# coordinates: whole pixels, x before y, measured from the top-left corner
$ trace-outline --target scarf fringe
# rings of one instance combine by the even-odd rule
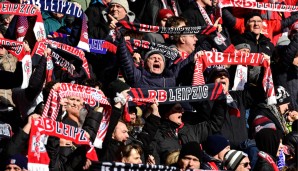
[[[49,171],[49,166],[45,164],[30,163],[28,163],[28,171]]]

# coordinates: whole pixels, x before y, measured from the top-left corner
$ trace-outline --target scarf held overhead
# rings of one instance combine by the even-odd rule
[[[49,170],[48,165],[50,160],[47,154],[46,149],[44,145],[45,139],[45,135],[52,136],[69,140],[76,144],[87,145],[91,146],[86,155],[87,158],[93,161],[98,161],[96,153],[89,139],[86,135],[86,131],[82,129],[62,123],[63,122],[57,122],[48,118],[41,118],[32,121],[30,134],[28,154],[28,170]]]
[[[240,53],[242,52],[234,53],[209,52],[205,51],[203,56],[199,57],[199,53],[197,53],[198,57],[195,66],[194,74],[193,79],[193,84],[196,85],[201,85],[205,84],[203,73],[206,68],[207,67],[213,65],[236,65],[240,64],[242,65],[259,66],[263,66],[265,69],[264,75],[262,83],[267,96],[267,103],[270,104],[276,104],[276,100],[274,90],[272,75],[270,66],[267,60],[264,60],[264,56],[262,54],[256,53]]]
[[[219,6],[220,8],[229,7],[239,7],[252,9],[263,10],[271,11],[284,12],[294,12],[298,11],[298,6],[289,5],[270,3],[258,2],[254,2],[250,0],[220,0],[219,2]]]
[[[155,49],[160,51],[163,52],[163,55],[168,58],[172,60],[174,60],[180,56],[178,51],[172,49],[167,46],[160,44],[143,40],[134,39],[130,39],[130,42],[133,47],[136,47],[146,49],[152,50]]]
[[[156,98],[157,99],[159,103],[163,103],[167,104],[169,103],[186,102],[184,101],[190,102],[199,101],[210,100],[214,100],[224,98],[223,89],[221,84],[217,83],[215,84],[209,84],[197,86],[189,86],[166,88],[152,88],[148,89],[144,88],[131,88],[129,94],[131,97],[136,98],[140,98],[144,99],[145,98],[152,99]]]
[[[116,24],[119,26],[123,26],[125,29],[140,32],[151,32],[163,34],[205,34],[207,35],[215,31],[216,31],[217,28],[213,26],[205,26],[187,27],[181,27],[177,28],[167,27],[154,26],[150,25],[142,24],[131,22],[124,21],[120,21]]]
[[[94,142],[94,146],[98,148],[101,148],[102,143],[106,133],[109,123],[111,112],[111,107],[107,99],[101,90],[97,90],[97,89],[86,86],[75,84],[64,83],[60,83],[60,87],[56,90],[53,89],[51,90],[47,101],[43,112],[43,117],[49,117],[55,121],[58,114],[60,104],[59,103],[61,99],[62,98],[71,96],[75,96],[83,98],[87,104],[88,103],[91,107],[94,107],[102,105],[104,108],[103,114],[103,118],[100,124],[99,130],[98,131],[97,136]]]

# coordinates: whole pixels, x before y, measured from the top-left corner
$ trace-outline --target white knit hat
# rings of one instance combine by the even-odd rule
[[[124,8],[127,13],[130,12],[129,5],[127,0],[111,0],[110,4],[114,4],[115,3],[120,5]]]

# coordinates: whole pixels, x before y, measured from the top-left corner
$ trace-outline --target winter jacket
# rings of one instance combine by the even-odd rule
[[[194,61],[194,57],[195,53],[190,54],[190,56],[186,59],[176,65],[172,65],[168,70],[165,66],[165,68],[162,74],[154,74],[149,72],[144,68],[136,68],[134,64],[133,59],[125,44],[124,40],[122,39],[117,49],[117,56],[120,62],[122,70],[122,73],[127,83],[128,84],[132,87],[142,88],[157,87],[173,87],[177,85],[176,80],[179,77],[181,77],[180,72],[182,69],[186,68],[188,64],[192,64]]]
[[[48,140],[47,146],[46,146],[48,154],[51,160],[49,166],[50,170],[53,171],[76,170],[82,170],[82,168],[85,164],[86,158],[86,152],[89,150],[87,146],[79,146],[77,147],[73,145],[72,147],[60,147],[59,140],[59,138],[55,137],[49,137]],[[103,115],[102,113],[93,111],[91,108],[88,108],[89,111],[85,119],[84,123],[82,127],[85,131],[87,131],[90,136],[90,142],[94,142]],[[72,120],[68,117],[67,117],[62,120],[63,123],[68,124],[75,126],[77,126],[77,123]]]
[[[264,53],[271,57],[273,53],[274,49],[274,45],[270,42],[270,39],[266,37],[262,34],[260,34],[259,39],[256,39],[257,34],[256,36],[253,32],[247,31],[246,31],[238,37],[235,37],[235,39],[240,39],[244,41],[246,43],[250,45],[251,49],[250,53]],[[248,67],[248,82],[251,83],[257,84],[260,83],[263,77],[262,76],[263,71],[262,67],[258,66],[253,66],[255,67],[249,66]]]
[[[18,61],[15,72],[12,72],[0,70],[0,89],[9,89],[21,86],[23,77],[22,70],[22,63]]]
[[[226,104],[224,100],[219,100],[214,103],[214,107],[212,108],[212,112],[211,117],[209,121],[202,122],[195,125],[188,125],[190,124],[180,125],[180,126],[173,122],[169,120],[165,120],[162,122],[155,135],[152,144],[154,151],[153,155],[157,164],[164,164],[167,156],[172,152],[176,150],[181,150],[181,145],[191,141],[196,141],[200,143],[206,140],[208,136],[215,132],[219,132],[223,123],[224,119],[224,114],[226,111]]]
[[[298,140],[298,122],[297,120],[293,122],[292,127],[292,132],[291,132],[288,134],[286,136],[283,141],[283,144],[289,145],[294,151],[296,147],[296,152],[298,149],[297,150],[298,146],[297,148]],[[296,156],[298,155],[297,153]]]
[[[263,34],[271,40],[272,40],[273,36],[278,34],[282,32],[282,28],[283,29],[289,26],[295,22],[298,18],[298,14],[293,14],[292,16],[287,18],[283,20],[265,20],[264,18],[263,27],[262,34]],[[227,9],[223,9],[223,21],[226,26],[237,31],[241,34],[245,32],[245,27],[244,18],[235,18]],[[276,43],[275,41],[274,44]]]
[[[137,14],[138,18],[141,22],[141,23],[146,24],[153,25],[157,25],[159,9],[160,10],[164,8],[163,5],[162,0],[142,0],[142,4],[141,8],[142,8],[139,14]],[[174,0],[174,3],[175,2],[178,14],[179,16],[181,13],[181,12],[179,4],[177,0]],[[173,12],[173,9],[171,5],[170,5],[172,0],[164,0],[167,4],[167,9],[171,9]]]
[[[203,153],[202,161],[201,162],[200,169],[205,170],[224,170],[224,166],[222,161],[219,160],[212,157],[206,153]]]
[[[298,34],[295,34],[291,40],[290,44],[289,45],[279,46],[276,47],[276,52],[274,58],[276,60],[271,63],[271,67],[273,78],[273,80],[276,85],[280,85],[286,88],[290,95],[292,107],[296,110],[298,110],[298,90],[296,86],[298,83],[298,67],[292,64],[298,50]]]
[[[13,102],[15,103],[17,108],[23,116],[24,117],[25,117],[33,112],[36,106],[42,101],[43,101],[43,98],[41,93],[46,74],[46,58],[42,57],[39,62],[39,64],[34,71],[29,80],[29,84],[27,88],[23,89],[20,88],[16,88],[12,89],[12,93]]]
[[[102,12],[108,6],[103,5],[103,4],[99,2],[89,6],[85,12],[88,17],[88,34],[89,38],[98,39],[105,39],[107,36],[109,32],[109,26],[106,22],[103,17]]]
[[[97,154],[99,161],[108,161],[108,162],[112,161],[116,161],[117,157],[117,152],[119,148],[120,147],[124,145],[124,143],[113,139],[112,136],[112,135],[117,124],[122,114],[122,109],[119,109],[115,107],[113,107],[107,132],[104,140],[102,145],[102,149],[95,149],[97,150]]]
[[[48,34],[49,36],[50,32],[54,32],[58,30],[61,27],[65,25],[64,20],[65,16],[61,19],[56,19],[56,18],[52,16],[50,12],[44,12],[46,11],[42,12],[43,22],[44,20],[44,25],[46,33],[47,36]]]

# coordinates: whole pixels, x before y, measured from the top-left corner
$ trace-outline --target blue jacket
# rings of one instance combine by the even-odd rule
[[[191,68],[189,65],[193,65],[194,63],[194,58],[195,52],[194,52],[186,59],[179,63],[175,65],[173,65],[169,68],[165,68],[162,74],[155,74],[151,73],[145,69],[143,68],[139,68],[135,67],[133,60],[133,59],[130,53],[127,49],[126,44],[124,40],[121,40],[119,45],[117,49],[117,56],[121,64],[121,67],[123,75],[127,83],[128,84],[132,87],[142,88],[163,87],[174,87],[178,84],[177,83],[176,81],[178,77],[181,77],[181,72],[180,72],[182,69]]]

